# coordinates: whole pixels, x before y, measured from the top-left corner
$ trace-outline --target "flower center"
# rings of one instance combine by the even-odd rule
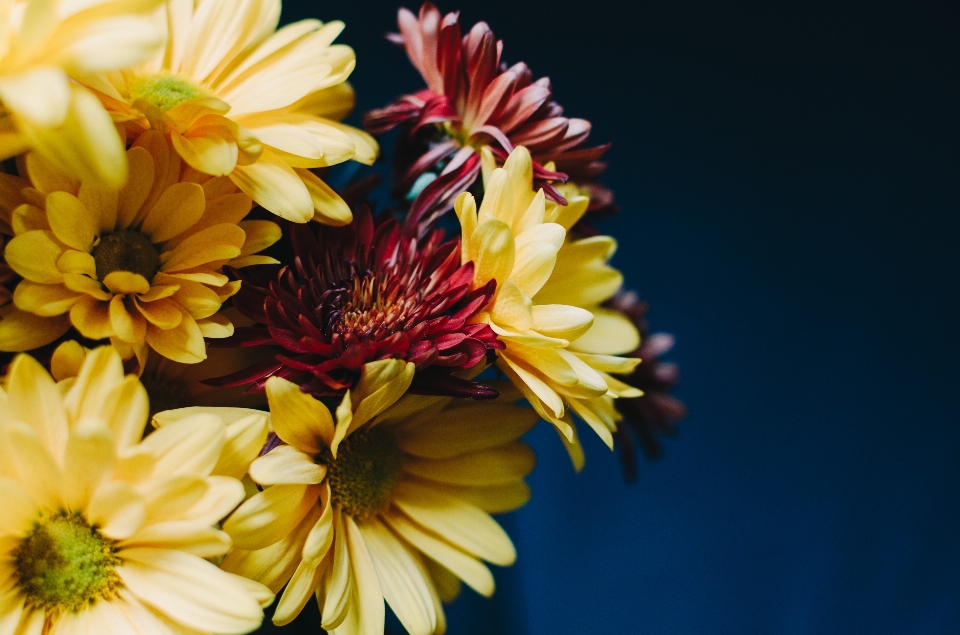
[[[140,232],[128,230],[122,230],[102,235],[100,240],[92,252],[96,265],[96,273],[99,280],[104,280],[106,276],[115,271],[127,271],[141,275],[150,283],[159,268],[159,255],[157,250],[148,238]]]
[[[388,336],[395,331],[403,329],[410,318],[416,315],[421,304],[423,294],[418,290],[408,291],[410,281],[392,279],[388,281],[380,281],[374,274],[365,274],[343,283],[339,291],[339,318],[334,325],[334,330],[343,334],[350,333],[361,341]]]
[[[364,519],[382,511],[389,502],[401,475],[401,453],[391,434],[382,428],[377,427],[366,431],[354,433],[342,441],[338,449],[338,457],[334,460],[327,450],[323,450],[317,459],[328,467],[327,478],[331,488],[332,500],[354,519]]]
[[[196,98],[207,96],[207,92],[203,89],[182,78],[169,75],[149,75],[137,79],[130,87],[130,94],[133,99],[141,99],[159,108],[164,112],[185,101]]]
[[[55,515],[41,518],[13,552],[13,561],[20,588],[31,606],[52,613],[67,611],[76,613],[100,601],[114,597],[122,584],[116,569],[120,562],[113,541],[105,538],[78,513],[62,511]]]

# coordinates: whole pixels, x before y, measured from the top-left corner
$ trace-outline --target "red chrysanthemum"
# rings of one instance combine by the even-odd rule
[[[687,417],[687,408],[681,401],[669,394],[680,380],[677,364],[660,361],[660,357],[668,352],[674,345],[674,336],[664,333],[650,334],[647,320],[648,304],[639,300],[634,292],[620,292],[608,303],[611,307],[622,312],[633,321],[641,336],[641,345],[630,356],[643,359],[631,375],[621,379],[644,392],[641,397],[615,400],[616,409],[625,417],[616,433],[620,447],[625,477],[631,480],[636,478],[636,466],[635,451],[631,437],[630,429],[636,434],[646,455],[651,458],[658,458],[663,450],[657,435],[673,436],[675,424]]]
[[[405,359],[416,364],[417,370],[412,390],[419,393],[494,398],[498,393],[487,386],[451,375],[473,367],[485,358],[489,350],[503,348],[489,325],[468,323],[471,317],[490,301],[495,289],[494,284],[472,291],[473,263],[461,264],[459,240],[444,241],[442,230],[434,230],[422,239],[406,236],[393,218],[376,224],[367,206],[361,206],[351,224],[340,228],[317,225],[290,225],[289,232],[294,255],[291,266],[252,267],[234,272],[243,283],[233,302],[235,307],[257,325],[237,329],[234,336],[216,343],[244,346],[276,345],[282,350],[271,359],[215,381],[220,386],[248,385],[250,391],[261,390],[269,376],[280,376],[300,384],[303,390],[317,396],[336,395],[353,386],[364,363],[389,358]]]
[[[587,120],[563,117],[563,109],[554,101],[548,77],[534,81],[531,71],[522,62],[507,68],[501,65],[502,42],[498,41],[486,23],[479,22],[463,37],[456,12],[442,16],[436,7],[428,2],[422,6],[418,17],[405,8],[399,11],[398,22],[400,33],[389,37],[405,48],[409,58],[425,80],[428,88],[400,98],[385,108],[367,113],[364,126],[375,135],[403,125],[395,156],[395,193],[407,194],[423,174],[432,170],[438,177],[423,189],[411,209],[411,222],[416,223],[432,212],[441,211],[450,205],[454,196],[469,187],[481,172],[478,150],[487,146],[498,160],[503,162],[516,145],[527,146],[534,160],[535,188],[543,188],[546,195],[560,203],[566,202],[551,183],[565,181],[568,173],[589,181],[606,167],[599,159],[609,146],[585,147],[592,126]],[[552,160],[558,171],[548,171],[542,166]]]

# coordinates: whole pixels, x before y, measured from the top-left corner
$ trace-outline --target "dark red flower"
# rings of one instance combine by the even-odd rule
[[[276,345],[282,349],[273,358],[214,381],[222,386],[249,385],[248,391],[261,391],[268,377],[280,376],[300,384],[303,390],[317,396],[338,395],[354,385],[364,363],[387,358],[400,358],[417,364],[413,392],[491,398],[498,394],[488,386],[456,377],[452,373],[469,369],[485,359],[488,351],[503,347],[487,324],[469,324],[469,319],[491,300],[495,288],[492,284],[470,292],[474,264],[461,264],[459,240],[444,241],[442,230],[434,230],[422,239],[407,237],[394,219],[375,223],[367,206],[361,206],[351,224],[340,229],[316,224],[288,226],[294,256],[289,267],[264,266],[232,271],[243,283],[233,302],[237,309],[257,324],[237,329],[233,337],[215,343],[238,346]]]
[[[534,81],[531,71],[521,62],[508,68],[501,64],[502,42],[498,41],[486,23],[479,22],[463,37],[456,12],[442,16],[436,7],[428,2],[422,6],[418,17],[405,8],[398,12],[399,33],[390,38],[405,48],[409,58],[427,84],[427,88],[401,98],[385,108],[368,113],[364,119],[367,130],[378,135],[401,125],[403,129],[395,154],[395,194],[406,195],[422,176],[430,171],[438,177],[425,187],[412,206],[409,223],[420,223],[428,215],[446,210],[454,196],[471,185],[480,173],[479,151],[486,146],[501,164],[517,144],[528,147],[534,160],[535,187],[557,202],[566,203],[553,184],[566,181],[568,172],[590,180],[606,168],[600,158],[609,146],[585,147],[592,127],[587,120],[563,117],[563,109],[551,99],[552,91],[547,77]],[[553,160],[557,171],[548,171],[542,166]]]
[[[686,419],[687,407],[668,393],[680,382],[677,364],[660,361],[660,357],[668,352],[674,344],[674,336],[664,333],[650,334],[647,320],[648,304],[639,300],[635,292],[619,292],[609,303],[610,307],[622,312],[633,321],[641,336],[641,345],[630,355],[643,360],[631,375],[622,379],[627,383],[644,391],[643,397],[615,400],[615,405],[624,418],[615,434],[620,446],[624,472],[627,479],[632,480],[636,478],[636,466],[635,451],[630,430],[638,437],[645,454],[651,458],[658,458],[663,450],[657,435],[673,436],[676,422]]]

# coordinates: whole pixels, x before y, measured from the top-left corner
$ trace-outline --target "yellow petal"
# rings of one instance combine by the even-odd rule
[[[170,330],[179,326],[183,319],[183,314],[177,303],[166,298],[162,298],[151,302],[142,302],[138,300],[136,304],[139,313],[151,324],[162,330]]]
[[[74,273],[96,278],[96,262],[94,258],[91,254],[71,249],[64,251],[57,262],[57,266],[60,271],[64,273]]]
[[[197,363],[206,359],[206,348],[202,333],[194,318],[181,308],[181,322],[176,328],[164,330],[152,325],[148,325],[145,340],[157,353],[171,360],[187,364]]]
[[[127,271],[113,271],[106,276],[103,280],[103,285],[109,289],[113,294],[136,294],[147,293],[150,289],[150,283],[142,275]]]
[[[194,183],[176,183],[165,190],[146,216],[141,227],[141,231],[150,238],[152,243],[163,243],[179,235],[195,224],[203,215],[206,202],[202,187]]]
[[[470,252],[474,258],[475,271],[474,280],[474,287],[482,286],[492,279],[500,283],[508,279],[514,267],[515,256],[514,243],[514,235],[506,223],[495,219],[481,222],[473,233],[470,240]]]
[[[531,499],[531,489],[524,481],[516,480],[509,483],[491,486],[472,487],[452,486],[443,486],[443,490],[491,514],[504,513],[515,510],[525,505]]]
[[[531,472],[536,464],[536,458],[529,446],[520,442],[514,442],[500,447],[459,456],[449,459],[410,459],[404,462],[403,471],[427,480],[455,485],[476,486],[500,485],[518,480]]]
[[[397,436],[397,445],[407,454],[417,457],[437,459],[448,459],[466,454],[500,446],[518,438],[533,428],[539,418],[531,409],[497,401],[480,408],[472,407],[452,408],[431,417],[422,423]],[[490,425],[490,421],[496,421],[498,425]]]
[[[265,152],[256,163],[246,166],[237,166],[229,175],[236,185],[255,201],[269,211],[292,222],[305,223],[314,217],[314,204],[310,192],[299,175],[289,166],[273,153]]]
[[[426,531],[404,515],[394,511],[385,515],[385,520],[400,536],[426,555],[448,569],[481,595],[489,597],[493,594],[495,587],[493,576],[489,569],[478,559],[453,546],[434,533]]]
[[[8,384],[9,406],[14,418],[29,424],[47,449],[59,462],[62,458],[68,436],[68,421],[62,397],[53,379],[39,363],[28,355],[18,355],[10,365],[7,380]]]
[[[488,514],[447,494],[430,487],[409,481],[401,481],[395,490],[394,503],[405,514],[418,524],[443,537],[456,546],[487,561],[504,566],[512,564],[517,556],[514,546],[505,532]]]
[[[594,314],[585,309],[566,305],[555,305],[537,305],[532,307],[532,312],[535,330],[550,337],[573,340],[587,332],[594,320]]]
[[[282,440],[307,454],[315,454],[321,450],[320,440],[328,446],[332,443],[334,431],[332,418],[327,407],[311,396],[302,392],[299,386],[283,378],[271,377],[267,382],[265,388],[275,431]]]
[[[164,252],[161,256],[161,271],[169,273],[200,266],[218,260],[228,260],[240,255],[245,236],[242,229],[238,227],[221,224],[203,230],[180,242],[172,252]]]
[[[238,148],[234,139],[228,138],[226,129],[219,127],[214,127],[194,129],[190,131],[189,136],[184,136],[174,132],[171,136],[172,143],[178,154],[193,168],[204,173],[219,176],[230,174],[236,168],[238,156]]]
[[[109,312],[112,329],[115,336],[128,343],[136,343],[144,340],[147,326],[146,322],[138,312],[131,312],[127,307],[122,296],[114,296],[109,304]]]
[[[500,287],[491,314],[492,319],[497,323],[518,330],[526,330],[532,327],[534,323],[532,312],[532,303],[528,296],[511,280],[506,280]]]
[[[270,221],[256,220],[247,220],[239,223],[240,228],[245,232],[245,241],[240,255],[243,256],[256,253],[273,245],[281,238],[282,234],[280,228],[277,224]]]
[[[126,587],[143,602],[189,628],[224,633],[243,633],[255,630],[262,622],[263,614],[258,602],[246,592],[246,586],[212,564],[196,556],[173,550],[137,548],[123,550],[123,563],[117,570]]]
[[[317,464],[312,458],[292,446],[282,445],[255,460],[250,467],[250,475],[259,485],[294,484],[320,484],[327,472],[326,466]]]
[[[47,128],[60,127],[66,119],[70,100],[69,80],[61,69],[49,67],[40,67],[16,74],[5,74],[0,83],[0,96],[6,109],[35,126]]]
[[[393,610],[404,627],[412,635],[432,635],[436,628],[437,618],[430,592],[425,581],[408,549],[377,519],[357,525],[368,550],[382,590],[383,597]]]
[[[639,345],[640,339],[638,330],[629,319],[621,313],[609,309],[597,308],[593,310],[594,318],[593,326],[583,335],[571,343],[570,350],[605,355],[617,355],[624,354],[634,351]]]
[[[65,379],[75,377],[79,374],[80,368],[87,353],[86,349],[75,340],[69,340],[59,345],[55,350],[51,358],[51,373],[56,381],[61,381]]]
[[[288,624],[298,616],[316,589],[323,571],[320,567],[320,563],[303,560],[298,566],[286,588],[275,610],[272,620],[275,625],[282,626]]]
[[[261,549],[277,542],[289,534],[300,522],[312,507],[317,505],[320,488],[315,485],[275,485],[268,488],[244,502],[226,521],[223,528],[233,539],[235,544],[242,549]]]
[[[156,169],[154,159],[150,152],[143,147],[134,146],[127,153],[130,169],[130,178],[124,187],[120,190],[118,198],[116,228],[128,228],[137,216],[153,189]],[[110,231],[116,227],[112,226],[101,226],[101,231]],[[148,138],[153,137],[153,133],[144,133]]]
[[[301,179],[309,192],[314,210],[313,220],[330,226],[341,226],[350,223],[353,218],[352,212],[349,207],[337,193],[318,177],[307,169],[298,168],[294,170]]]
[[[46,204],[47,218],[54,233],[60,241],[82,252],[87,252],[92,248],[98,232],[98,210],[88,210],[73,194],[58,191],[50,193],[47,197]]]
[[[14,291],[13,299],[17,308],[34,314],[38,316],[48,317],[59,316],[69,312],[70,308],[77,302],[81,295],[63,285],[39,284],[24,280],[17,285]]]
[[[113,336],[113,329],[111,323],[109,309],[109,303],[97,300],[91,297],[82,297],[72,306],[69,314],[71,324],[85,337],[92,339],[104,339]]]
[[[52,231],[30,231],[15,237],[6,245],[4,256],[10,267],[25,279],[40,283],[51,284],[61,282],[63,277],[56,264],[63,250]]]

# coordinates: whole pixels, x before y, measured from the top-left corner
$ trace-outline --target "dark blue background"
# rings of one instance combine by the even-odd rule
[[[553,433],[544,427],[531,435],[541,460],[530,480],[535,495],[528,507],[503,519],[520,549],[516,566],[498,573],[498,595],[490,602],[467,591],[449,611],[452,635],[606,633],[838,633],[960,633],[960,419],[958,415],[960,180],[959,12],[915,2],[865,4],[758,1],[731,3],[666,0],[624,6],[601,0],[493,0],[441,4],[444,11],[460,8],[466,24],[485,19],[505,43],[505,59],[526,61],[538,76],[549,75],[566,113],[593,121],[595,141],[613,141],[606,180],[616,191],[623,212],[604,227],[621,241],[615,262],[651,305],[652,326],[675,333],[682,381],[677,393],[692,411],[660,462],[642,464],[639,484],[623,484],[616,456],[586,432],[588,467],[575,477]],[[394,26],[396,2],[287,2],[284,21],[310,16],[347,21],[341,40],[356,47],[358,110],[372,109],[422,85],[406,58],[379,38]],[[319,633],[314,617],[299,621],[303,633]]]

